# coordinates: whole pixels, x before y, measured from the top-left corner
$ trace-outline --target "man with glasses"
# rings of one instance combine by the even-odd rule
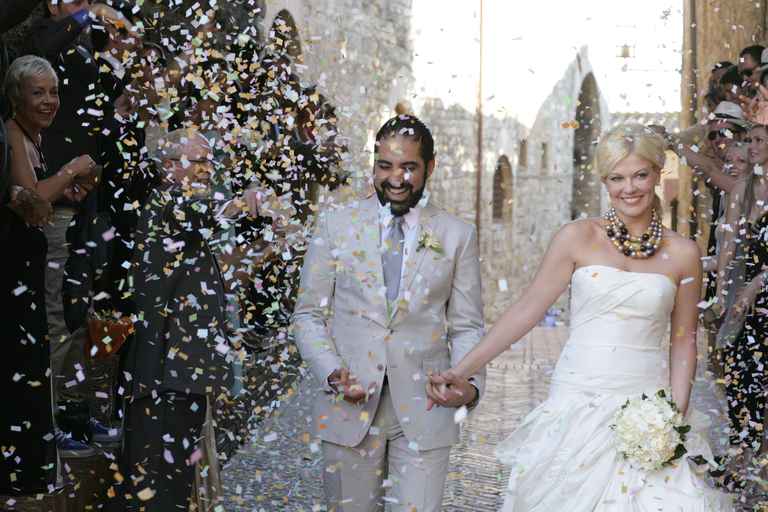
[[[211,147],[207,139],[195,131],[180,128],[162,139],[155,159],[160,162],[163,184],[152,192],[141,214],[136,233],[136,248],[129,273],[136,310],[135,337],[127,347],[124,369],[127,373],[125,440],[121,462],[126,481],[127,510],[165,511],[189,509],[195,477],[195,461],[199,458],[205,421],[210,421],[210,407],[214,398],[231,390],[233,354],[225,332],[225,285],[211,246],[223,217],[235,217],[246,212],[255,216],[259,207],[255,190],[247,190],[245,198],[238,198],[219,206],[211,190],[211,179],[215,169]],[[216,465],[215,455],[208,462]]]

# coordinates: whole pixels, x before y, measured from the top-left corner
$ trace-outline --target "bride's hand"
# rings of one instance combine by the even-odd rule
[[[442,373],[429,375],[426,390],[428,398],[427,403],[427,411],[431,410],[436,405],[447,407],[460,407],[474,400],[477,389],[470,383],[468,379],[462,377],[452,369]]]

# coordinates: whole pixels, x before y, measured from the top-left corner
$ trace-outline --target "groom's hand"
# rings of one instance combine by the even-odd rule
[[[345,367],[334,371],[328,378],[328,382],[331,387],[343,395],[344,400],[352,404],[356,404],[366,399],[369,393],[358,383],[356,378]]]
[[[460,407],[474,401],[478,392],[476,387],[472,385],[468,379],[459,376],[450,370],[444,373],[429,375],[429,381],[426,389],[428,398],[427,403],[427,410],[431,410],[436,405],[447,407]]]

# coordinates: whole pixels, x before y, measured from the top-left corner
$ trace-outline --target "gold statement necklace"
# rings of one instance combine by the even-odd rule
[[[626,256],[637,259],[645,259],[649,258],[655,254],[661,245],[662,231],[662,225],[659,217],[655,209],[652,212],[651,223],[645,231],[640,237],[635,237],[631,236],[623,221],[618,216],[614,208],[612,208],[603,215],[606,221],[606,234],[616,248]]]

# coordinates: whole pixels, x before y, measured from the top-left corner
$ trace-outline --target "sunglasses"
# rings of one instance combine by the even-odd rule
[[[708,132],[708,140],[713,141],[719,138],[727,138],[732,139],[739,132],[737,131],[726,129],[719,129],[719,130]]]

